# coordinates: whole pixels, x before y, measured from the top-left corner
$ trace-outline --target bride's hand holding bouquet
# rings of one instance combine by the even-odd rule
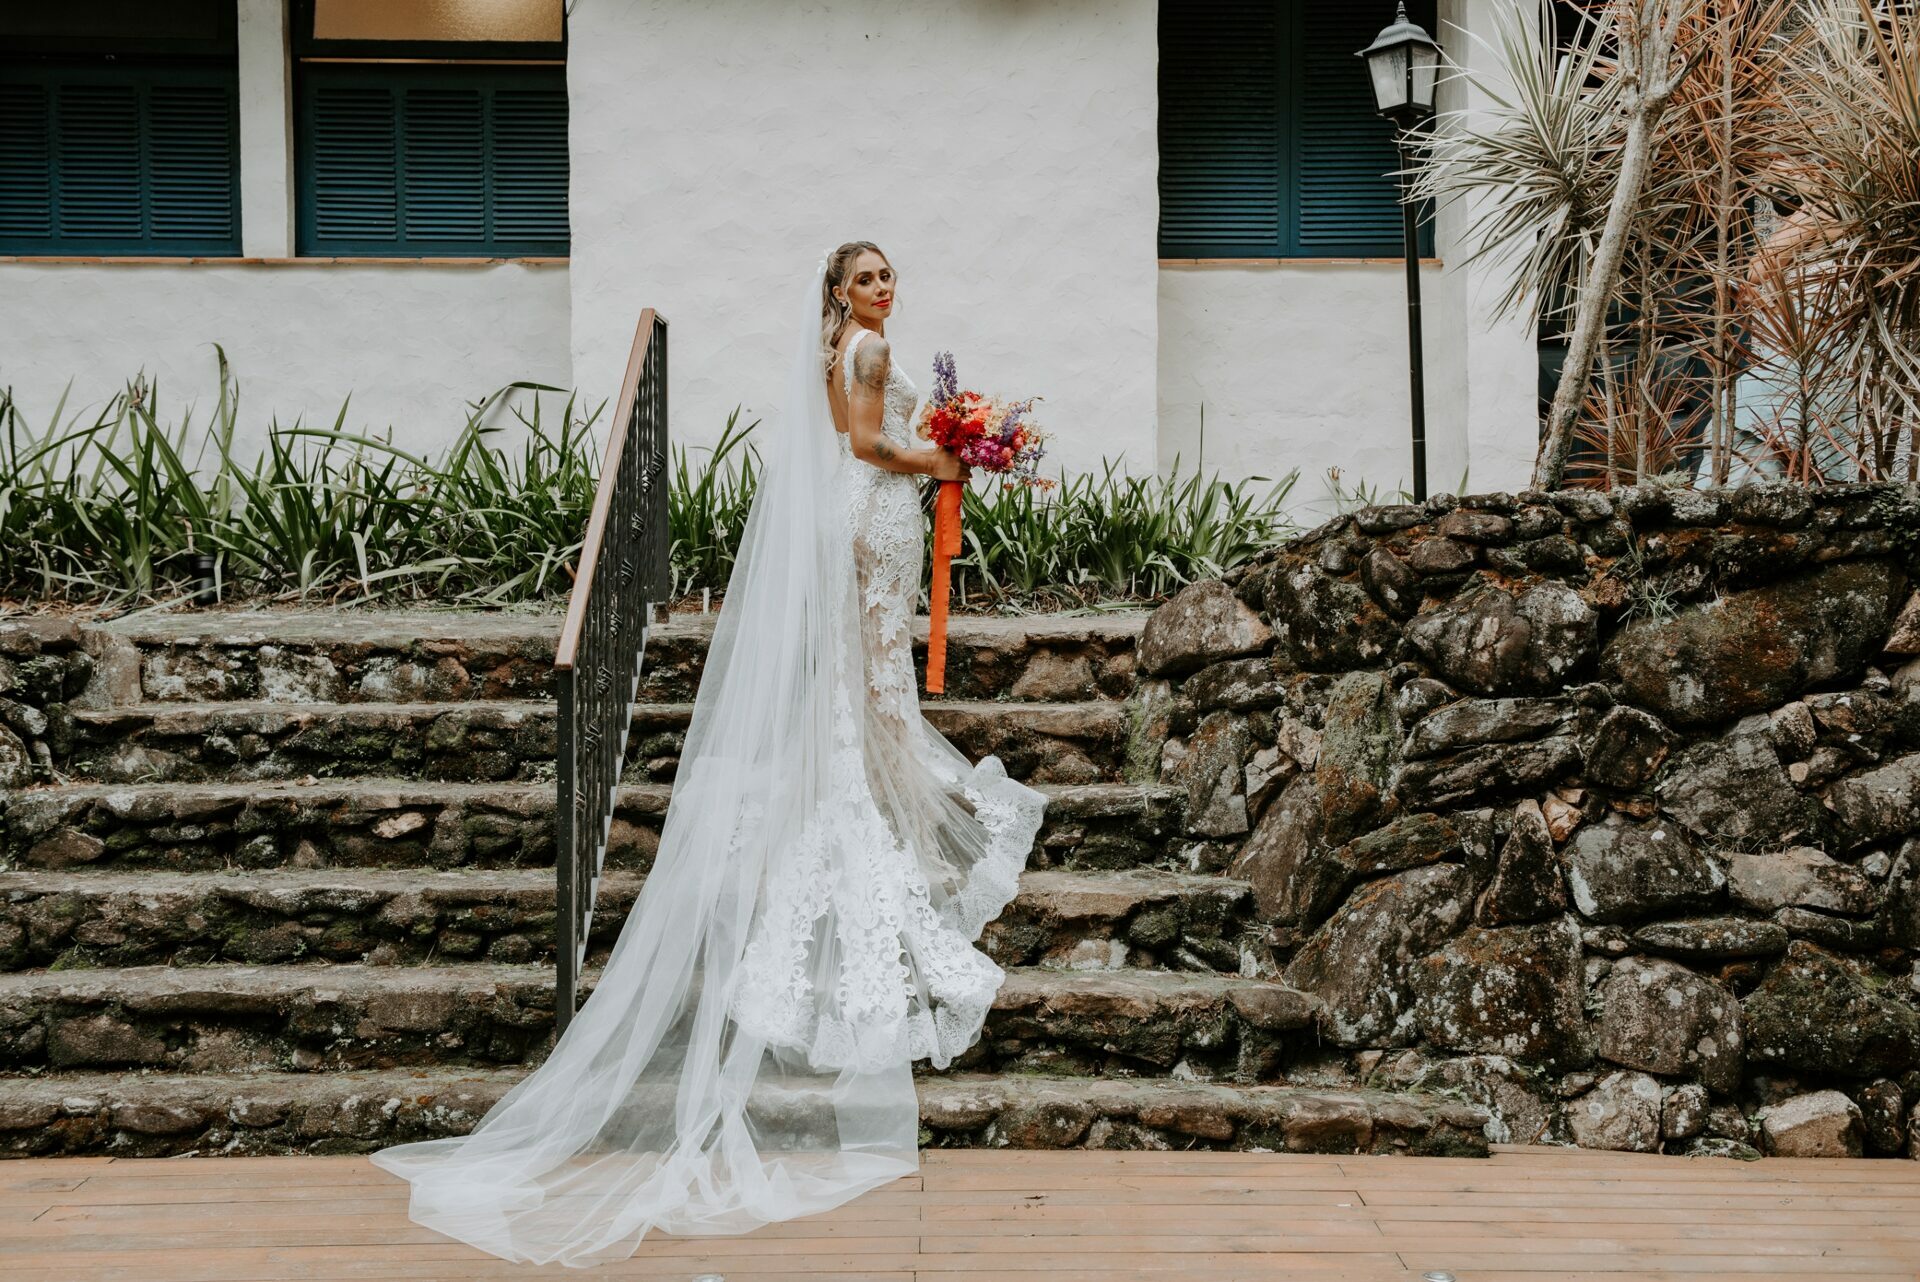
[[[940,352],[934,360],[934,386],[916,422],[916,432],[956,461],[958,475],[950,478],[937,471],[933,473],[941,482],[935,509],[930,620],[926,688],[929,693],[943,693],[946,628],[951,558],[961,552],[961,488],[973,468],[1000,476],[1004,487],[1050,488],[1055,482],[1040,477],[1037,470],[1047,436],[1028,416],[1038,397],[1011,402],[960,388],[951,352]]]
[[[939,447],[933,447],[931,451],[933,457],[929,462],[927,473],[932,479],[945,483],[962,483],[971,479],[971,469],[949,450]]]

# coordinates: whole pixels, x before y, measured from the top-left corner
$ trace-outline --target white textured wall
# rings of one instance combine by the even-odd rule
[[[1156,141],[1156,0],[958,0],[945,4],[870,0],[785,4],[762,0],[576,0],[570,15],[574,371],[583,388],[610,395],[616,387],[640,308],[655,305],[672,323],[671,428],[680,440],[711,440],[737,401],[749,418],[769,410],[781,387],[792,299],[821,249],[854,238],[882,244],[900,273],[899,313],[886,330],[924,395],[935,349],[953,349],[966,382],[992,392],[1043,394],[1042,420],[1059,434],[1053,460],[1080,468],[1122,453],[1135,471],[1155,466],[1157,145]]]
[[[1506,285],[1508,258],[1489,256],[1468,264],[1466,248],[1456,240],[1468,210],[1454,210],[1439,224],[1440,251],[1461,265],[1452,273],[1457,291],[1452,313],[1456,320],[1460,353],[1453,366],[1464,396],[1465,451],[1472,463],[1471,488],[1476,491],[1519,490],[1530,483],[1539,430],[1537,345],[1533,325],[1521,316],[1495,317],[1492,308]],[[1498,87],[1496,12],[1519,12],[1537,23],[1539,10],[1532,0],[1443,0],[1441,38],[1448,51],[1484,84]],[[1483,90],[1457,80],[1445,88],[1442,106],[1471,113],[1489,106]]]
[[[1168,266],[1159,272],[1160,351],[1159,374],[1160,465],[1190,467],[1201,457],[1201,412],[1204,404],[1204,467],[1230,477],[1301,475],[1291,501],[1311,513],[1329,498],[1328,470],[1339,468],[1344,485],[1375,484],[1388,493],[1410,483],[1409,416],[1404,268],[1400,262],[1377,263],[1298,263],[1252,266]],[[1450,440],[1449,412],[1459,393],[1444,369],[1435,369],[1429,353],[1429,435]],[[1458,472],[1441,484],[1430,441],[1429,479],[1433,490],[1451,489]],[[1426,267],[1423,289],[1436,287],[1440,270]]]
[[[274,415],[285,425],[302,416],[309,426],[328,426],[351,391],[346,425],[360,430],[393,428],[396,442],[428,450],[448,440],[464,424],[464,405],[515,379],[569,385],[568,269],[563,265],[429,266],[205,264],[54,264],[0,262],[0,385],[11,385],[30,426],[43,426],[68,380],[73,382],[66,414],[84,413],[84,421],[142,367],[176,410],[197,401],[196,421],[203,422],[217,394],[215,342],[224,346],[240,389],[243,442],[261,442]],[[163,407],[163,423],[180,421]]]
[[[237,55],[243,252],[250,257],[284,257],[292,255],[293,232],[292,113],[288,16],[285,0],[238,0]]]

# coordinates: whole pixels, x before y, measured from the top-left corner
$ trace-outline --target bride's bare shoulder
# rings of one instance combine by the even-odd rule
[[[884,387],[890,364],[890,347],[884,336],[870,332],[863,338],[856,335],[860,345],[854,350],[852,370],[854,380],[867,388],[877,391]]]

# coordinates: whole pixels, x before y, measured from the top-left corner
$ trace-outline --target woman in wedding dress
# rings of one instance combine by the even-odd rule
[[[764,446],[765,465],[708,655],[654,865],[591,993],[543,1063],[505,1093],[468,1135],[388,1146],[370,1160],[411,1182],[411,1219],[504,1259],[584,1267],[632,1255],[649,1228],[684,1235],[732,1234],[833,1207],[918,1169],[918,1109],[911,1064],[922,1057],[941,1069],[975,1042],[1004,972],[972,942],[1012,897],[1044,810],[1044,795],[1010,778],[994,756],[972,765],[922,717],[917,700],[910,633],[923,556],[918,476],[963,480],[963,467],[946,451],[914,448],[909,428],[917,389],[893,360],[883,331],[896,297],[892,266],[871,242],[851,242],[821,257],[795,311],[787,395]]]

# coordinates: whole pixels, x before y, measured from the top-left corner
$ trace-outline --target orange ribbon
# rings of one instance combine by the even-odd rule
[[[951,558],[961,552],[962,483],[953,481],[941,481],[935,505],[930,621],[925,688],[929,694],[943,693]]]

